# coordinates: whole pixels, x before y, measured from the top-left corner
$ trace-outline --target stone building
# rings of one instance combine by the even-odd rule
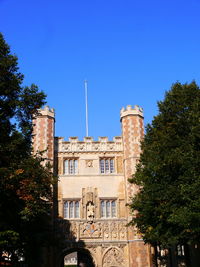
[[[126,226],[131,217],[126,203],[128,203],[131,196],[137,191],[137,187],[129,183],[128,179],[134,173],[136,164],[140,155],[140,142],[144,135],[143,118],[143,111],[139,106],[122,108],[120,116],[122,135],[114,137],[110,142],[107,137],[99,137],[97,142],[91,137],[85,137],[82,142],[76,137],[70,137],[69,141],[65,141],[63,137],[55,137],[54,133],[55,115],[54,110],[46,106],[39,114],[34,121],[34,136],[33,143],[34,153],[46,149],[45,156],[52,164],[55,174],[59,177],[56,190],[58,221],[56,225],[58,233],[62,240],[61,245],[55,248],[55,261],[53,266],[64,266],[64,258],[72,253],[73,258],[76,252],[77,258],[78,266],[119,267],[145,267],[152,266],[150,259],[150,250],[149,246],[145,245],[140,235],[137,230]]]

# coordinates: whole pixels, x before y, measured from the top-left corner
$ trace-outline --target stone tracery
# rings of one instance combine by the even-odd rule
[[[103,260],[102,266],[105,267],[116,267],[120,266],[121,267],[125,267],[125,263],[124,254],[122,250],[117,248],[118,247],[111,247],[106,251],[104,255]]]

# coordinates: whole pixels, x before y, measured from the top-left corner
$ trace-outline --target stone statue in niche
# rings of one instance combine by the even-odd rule
[[[94,202],[89,201],[87,204],[87,218],[88,222],[92,223],[94,220],[95,207],[93,203]]]

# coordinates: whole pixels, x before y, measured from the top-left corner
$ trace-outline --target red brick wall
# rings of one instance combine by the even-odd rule
[[[124,155],[124,171],[127,197],[126,201],[129,202],[130,199],[138,190],[137,186],[133,184],[130,184],[127,180],[135,173],[136,165],[139,159],[141,151],[141,147],[140,143],[144,136],[143,117],[136,111],[134,115],[130,109],[130,114],[127,114],[127,109],[123,118],[123,113],[121,114],[122,130],[123,143]],[[150,255],[149,246],[144,244],[140,236],[139,240],[138,238],[137,231],[133,231],[133,228],[129,227],[128,230],[129,250],[129,259],[130,267],[146,267],[151,266],[150,261]],[[129,212],[129,208],[127,208],[128,220],[131,220],[131,216]]]
[[[129,257],[130,255],[130,267],[146,267],[151,266],[150,259],[150,251],[149,246],[144,244],[144,242],[140,241],[135,241],[129,244],[130,252]]]
[[[130,115],[128,116],[122,117],[122,131],[124,150],[124,166],[125,176],[126,180],[132,176],[134,174],[136,165],[138,160],[140,156],[141,150],[140,143],[143,137],[144,137],[144,133],[143,118],[140,116],[134,115]],[[137,187],[129,183],[127,183],[127,200],[137,191]]]
[[[33,152],[35,155],[38,151],[42,151],[46,150],[43,155],[46,158],[50,161],[53,161],[54,157],[54,118],[50,116],[46,115],[39,115],[38,117],[33,120]]]

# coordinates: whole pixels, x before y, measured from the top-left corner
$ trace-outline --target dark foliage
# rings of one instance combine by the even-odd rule
[[[9,46],[6,43],[1,33],[0,36],[0,262],[7,257],[11,259],[13,263],[17,262],[20,256],[26,256],[27,262],[31,257],[30,248],[33,255],[35,248],[42,245],[46,239],[43,235],[49,231],[50,211],[50,205],[52,197],[51,186],[53,180],[52,176],[47,167],[41,167],[42,158],[39,156],[33,157],[31,153],[32,123],[33,116],[37,115],[37,109],[41,107],[45,102],[45,94],[39,91],[36,85],[32,85],[29,87],[22,87],[23,76],[19,71],[18,66],[17,57],[11,54]]]
[[[158,244],[166,248],[178,244],[194,243],[199,241],[200,235],[200,141],[200,90],[195,82],[188,84],[181,84],[177,82],[172,86],[171,90],[166,93],[164,101],[158,102],[159,114],[155,116],[151,124],[147,125],[145,138],[142,144],[142,155],[135,175],[129,181],[136,184],[140,187],[140,192],[133,198],[130,206],[131,210],[135,212],[131,223],[137,226],[143,235],[146,242],[153,244]]]

